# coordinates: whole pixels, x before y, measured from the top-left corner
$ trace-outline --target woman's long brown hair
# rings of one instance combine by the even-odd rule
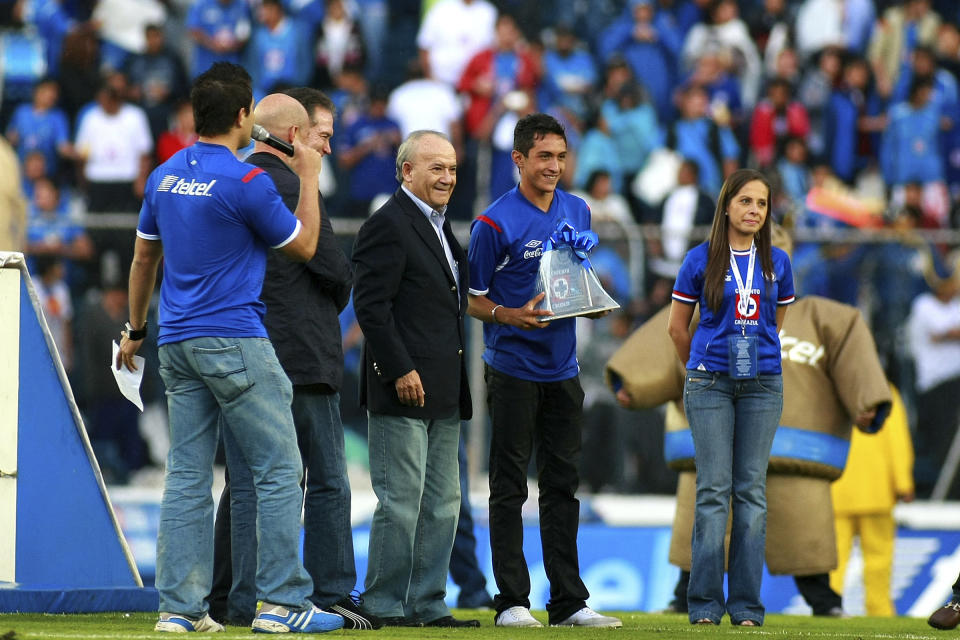
[[[772,257],[771,227],[772,223],[770,210],[772,191],[769,180],[760,172],[750,169],[739,169],[730,175],[724,183],[718,199],[709,239],[708,258],[704,278],[704,294],[709,308],[714,312],[719,311],[723,299],[725,277],[729,264],[730,248],[728,235],[729,219],[726,214],[729,204],[746,184],[753,181],[761,181],[767,187],[767,213],[764,223],[754,236],[764,278],[772,281],[774,272]]]

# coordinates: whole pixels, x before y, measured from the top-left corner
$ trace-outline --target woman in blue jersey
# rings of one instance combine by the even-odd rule
[[[696,471],[696,505],[688,602],[691,623],[718,624],[726,611],[735,625],[760,626],[764,619],[764,608],[759,599],[764,558],[766,507],[765,487],[768,459],[782,409],[781,353],[778,335],[788,304],[795,300],[789,255],[771,245],[770,186],[764,175],[752,170],[737,170],[726,180],[720,194],[709,239],[688,252],[679,272],[673,294],[668,331],[687,370],[684,391],[684,407],[694,440]],[[724,541],[731,501],[732,515],[728,568],[728,597],[724,600]],[[690,326],[696,304],[700,305],[700,318],[694,334]]]

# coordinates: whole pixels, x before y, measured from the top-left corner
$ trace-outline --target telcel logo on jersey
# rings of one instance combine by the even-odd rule
[[[537,258],[542,256],[543,253],[542,240],[532,240],[527,243],[524,246],[529,248],[529,250],[524,251],[523,255],[524,259]]]
[[[210,196],[213,185],[216,183],[216,179],[206,182],[201,182],[191,179],[189,182],[175,175],[169,174],[162,179],[157,188],[157,192],[168,192],[174,194],[194,196]]]

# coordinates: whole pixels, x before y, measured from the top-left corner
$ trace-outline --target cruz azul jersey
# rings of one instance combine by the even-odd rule
[[[176,154],[152,172],[147,181],[137,231],[139,238],[163,242],[163,279],[160,298],[158,344],[164,344],[196,337],[268,337],[262,321],[265,308],[259,299],[264,277],[268,249],[285,246],[300,232],[300,223],[284,204],[271,179],[264,170],[242,162],[225,146],[198,142]]]
[[[492,204],[472,223],[468,257],[470,272],[470,294],[485,295],[496,304],[514,308],[524,306],[533,296],[541,258],[547,241],[555,231],[559,222],[565,220],[579,232],[590,229],[590,210],[582,199],[557,189],[548,211],[544,212],[534,205],[515,187]],[[548,323],[544,329],[530,330],[487,322],[483,324],[485,347],[483,361],[499,371],[521,379],[544,382],[568,379],[578,375],[579,368],[576,357],[575,318],[567,318]]]
[[[792,303],[795,299],[792,271],[788,255],[781,249],[773,247],[774,281],[764,279],[759,255],[755,262],[753,285],[745,315],[741,314],[738,305],[740,295],[735,278],[728,263],[725,279],[723,300],[718,312],[714,313],[707,305],[703,289],[708,253],[708,243],[704,242],[688,252],[679,271],[672,296],[674,300],[687,304],[700,304],[700,322],[692,341],[687,368],[727,374],[729,367],[728,336],[743,333],[757,336],[758,348],[758,374],[781,374],[780,345],[776,327],[776,311],[779,306]],[[743,280],[747,281],[747,275],[750,251],[733,252]]]

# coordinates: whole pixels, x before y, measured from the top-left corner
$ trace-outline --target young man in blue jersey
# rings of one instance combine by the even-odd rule
[[[264,170],[238,161],[234,153],[249,144],[254,118],[250,77],[241,66],[218,62],[196,79],[191,94],[199,141],[160,165],[147,180],[129,281],[130,322],[123,333],[116,365],[135,369],[133,359],[147,333],[146,315],[161,258],[165,269],[160,294],[158,339],[160,370],[167,392],[171,442],[158,533],[156,582],[161,616],[154,630],[171,632],[224,630],[209,615],[205,598],[211,588],[213,540],[212,466],[222,422],[249,465],[257,495],[257,597],[263,604],[252,625],[255,631],[271,633],[330,631],[344,626],[342,617],[316,609],[308,600],[313,583],[299,560],[302,469],[291,412],[292,386],[280,366],[263,324],[264,304],[259,300],[269,248],[278,248],[293,259],[307,261],[316,251],[320,222],[318,195],[319,154],[296,140],[291,165],[301,180],[296,211],[292,215]]]
[[[469,313],[484,322],[485,376],[492,431],[489,465],[490,490],[489,511],[493,571],[500,592],[495,599],[497,627],[542,627],[529,611],[530,578],[522,549],[522,506],[527,497],[526,469],[536,448],[541,531],[545,569],[552,588],[547,608],[550,625],[605,627],[621,627],[619,619],[600,615],[585,605],[589,594],[580,577],[577,546],[579,502],[575,496],[579,481],[578,462],[581,440],[583,391],[579,382],[574,318],[540,322],[549,312],[535,308],[544,295],[532,296],[544,245],[563,221],[581,232],[590,230],[590,213],[585,201],[556,188],[568,158],[564,128],[552,117],[539,113],[526,116],[516,124],[512,157],[520,173],[520,184],[497,200],[473,222],[468,257],[470,268]]]

